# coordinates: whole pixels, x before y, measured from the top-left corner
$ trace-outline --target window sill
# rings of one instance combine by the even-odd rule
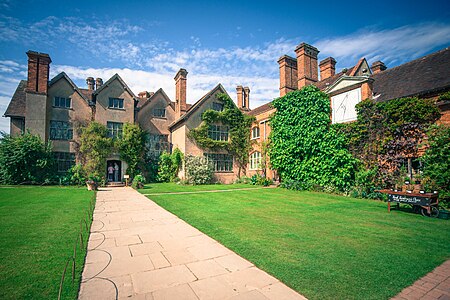
[[[260,139],[259,135],[258,137],[252,137],[251,140],[255,140]]]
[[[108,107],[108,109],[113,110],[121,111],[125,111],[127,109],[123,108],[118,108]]]
[[[62,109],[67,110],[73,110],[71,111],[75,110],[71,107],[70,108],[66,107],[52,106],[52,108]]]
[[[212,173],[226,174],[232,174],[235,172],[231,171],[215,171]]]
[[[167,117],[163,117],[153,116],[152,117],[156,119],[160,119],[167,120]]]

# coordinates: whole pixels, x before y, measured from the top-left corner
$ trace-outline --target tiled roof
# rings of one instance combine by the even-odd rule
[[[9,104],[5,113],[4,114],[5,117],[25,117],[26,109],[26,95],[25,90],[27,86],[27,81],[25,80],[21,80]]]
[[[401,65],[381,72],[371,76],[374,80],[373,87],[374,96],[377,101],[383,101],[410,96],[419,96],[431,93],[439,92],[450,88],[450,47],[447,48]]]

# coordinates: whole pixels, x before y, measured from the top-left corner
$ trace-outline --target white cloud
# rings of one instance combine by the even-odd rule
[[[333,56],[342,66],[350,66],[356,63],[359,58],[364,57],[371,62],[381,60],[387,64],[392,65],[397,65],[419,57],[439,46],[448,46],[450,42],[450,25],[438,23],[426,23],[422,24],[405,26],[393,29],[380,30],[366,29],[346,36],[321,39],[314,44],[321,52],[321,57]]]

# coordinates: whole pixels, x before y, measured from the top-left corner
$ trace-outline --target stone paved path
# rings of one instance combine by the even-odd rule
[[[259,269],[249,262],[172,214],[163,209],[142,195],[130,188],[111,188],[99,190],[97,200],[88,248],[85,267],[82,276],[82,281],[79,299],[123,299],[127,298],[144,299],[258,299],[306,299],[273,277]]]
[[[430,300],[450,300],[450,260],[448,260],[436,268],[425,276],[418,280],[412,285],[402,290],[396,297],[392,298],[394,300],[413,300],[417,299]]]

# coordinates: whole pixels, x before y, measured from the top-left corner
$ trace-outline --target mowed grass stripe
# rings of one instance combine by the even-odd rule
[[[256,191],[238,191],[234,192],[187,195],[156,195],[149,197],[155,202],[209,235],[306,296],[312,299],[388,299],[443,262],[450,257],[450,221],[428,218],[402,211],[387,212],[387,204],[382,202],[356,199],[321,193],[292,191],[281,189],[264,189]]]

